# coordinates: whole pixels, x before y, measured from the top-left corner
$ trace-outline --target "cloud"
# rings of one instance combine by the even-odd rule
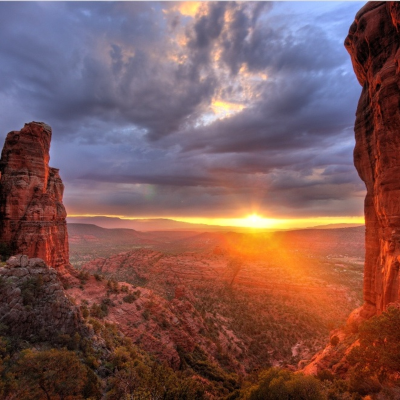
[[[295,3],[249,2],[202,2],[198,3],[162,2],[33,2],[23,3],[2,2],[0,6],[0,36],[8,39],[0,41],[0,134],[20,128],[29,120],[44,120],[53,127],[52,164],[60,168],[66,187],[66,204],[73,213],[95,210],[99,213],[131,215],[203,215],[224,216],[239,215],[246,208],[258,206],[261,212],[282,216],[361,214],[363,187],[352,164],[354,113],[360,89],[342,43],[360,3],[318,3],[305,9]]]

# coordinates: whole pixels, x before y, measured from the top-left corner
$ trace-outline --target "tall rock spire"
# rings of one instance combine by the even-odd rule
[[[1,156],[0,165],[1,178],[0,183],[0,242],[14,254],[25,254],[31,257],[41,258],[50,266],[64,274],[66,265],[69,265],[69,250],[65,208],[62,202],[64,187],[57,169],[49,167],[49,152],[52,133],[50,126],[40,122],[32,122],[25,125],[21,130],[8,133]]]
[[[350,55],[357,78],[363,88],[356,113],[355,130],[356,145],[354,152],[354,163],[361,178],[365,183],[368,192],[365,199],[366,249],[364,280],[364,305],[360,312],[361,317],[368,318],[385,310],[389,303],[399,302],[400,236],[400,30],[400,2],[368,2],[357,14],[344,44]]]
[[[362,89],[356,113],[354,163],[359,175],[366,185],[367,192],[364,205],[366,232],[365,243],[366,247],[364,271],[364,305],[353,311],[348,319],[346,327],[331,332],[331,337],[336,336],[341,342],[340,346],[330,345],[315,355],[309,364],[304,367],[303,373],[316,375],[319,371],[330,369],[336,374],[345,376],[349,367],[347,357],[350,349],[355,345],[354,328],[367,319],[386,310],[391,303],[400,303],[400,282],[399,278],[400,260],[400,28],[400,2],[369,2],[357,13],[345,42],[345,46],[351,57],[355,73]]]

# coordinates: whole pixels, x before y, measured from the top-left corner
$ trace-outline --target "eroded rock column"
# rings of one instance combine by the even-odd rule
[[[396,2],[368,2],[357,14],[344,43],[351,57],[355,73],[362,87],[362,91],[356,114],[355,130],[356,144],[354,152],[354,162],[361,179],[365,182],[367,193],[365,202],[366,238],[366,251],[364,285],[364,305],[361,311],[361,317],[367,318],[386,309],[388,304],[399,301],[400,233],[400,62],[400,4]]]
[[[65,267],[69,262],[69,250],[65,208],[62,202],[64,187],[57,169],[49,167],[49,151],[52,132],[49,126],[41,122],[32,122],[25,125],[21,131],[12,131],[7,135],[1,156],[0,165],[1,178],[0,183],[0,243],[7,246],[13,254],[24,254],[30,257],[43,259],[45,263],[63,273]]]

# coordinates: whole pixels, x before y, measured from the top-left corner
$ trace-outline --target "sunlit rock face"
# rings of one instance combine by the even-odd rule
[[[364,288],[364,305],[358,314],[363,318],[367,318],[386,309],[388,304],[399,301],[400,233],[400,67],[400,4],[395,2],[368,2],[357,14],[344,44],[351,57],[356,76],[363,87],[356,114],[355,130],[356,142],[354,153],[354,163],[361,178],[365,183],[368,192],[365,199],[366,245]]]
[[[0,242],[8,246],[12,254],[24,254],[30,257],[41,258],[48,265],[63,273],[66,265],[69,264],[69,253],[66,214],[62,201],[64,187],[57,169],[49,167],[49,151],[52,132],[49,126],[40,122],[32,122],[25,125],[21,131],[12,131],[7,135],[1,156],[0,165],[1,178],[0,183]]]

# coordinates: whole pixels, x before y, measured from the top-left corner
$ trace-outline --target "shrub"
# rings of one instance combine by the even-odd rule
[[[123,297],[123,301],[127,303],[132,303],[137,299],[136,296],[132,294],[129,294]]]
[[[82,398],[81,394],[87,382],[87,368],[82,364],[77,356],[74,352],[63,349],[61,350],[53,349],[45,351],[33,351],[28,349],[22,352],[20,357],[13,369],[19,383],[18,394],[18,399],[47,398]]]
[[[119,293],[120,289],[119,287],[119,283],[116,281],[112,279],[107,281],[107,287],[109,292],[114,293]]]
[[[140,297],[141,292],[138,290],[134,292],[129,292],[129,294],[123,297],[123,301],[128,303],[132,303]]]
[[[149,320],[150,314],[149,310],[147,309],[143,311],[142,315],[145,320]]]
[[[400,310],[394,307],[390,307],[387,311],[378,316],[376,316],[365,322],[359,327],[359,336],[360,346],[353,348],[348,357],[349,362],[353,365],[356,371],[362,371],[363,374],[372,377],[376,375],[381,382],[387,377],[390,372],[400,371]]]
[[[335,335],[331,337],[330,340],[330,344],[334,347],[335,347],[339,344],[340,340],[338,336]]]
[[[86,319],[89,317],[90,313],[88,308],[86,308],[88,307],[84,305],[80,307],[80,308],[82,315],[83,318]]]
[[[265,400],[263,399],[276,400],[299,399],[306,400],[323,400],[324,396],[323,392],[322,385],[317,379],[311,376],[305,376],[301,374],[295,374],[289,371],[283,370],[276,368],[271,368],[260,373],[258,383],[252,387],[245,394],[243,398],[250,400]]]
[[[101,305],[99,305],[95,303],[93,303],[90,309],[90,315],[94,317],[102,319],[103,318],[108,315],[108,305],[102,302]]]
[[[81,284],[85,284],[86,282],[89,278],[89,272],[81,270],[80,272],[79,270],[78,276],[79,281],[80,279]]]
[[[317,372],[317,378],[321,381],[333,381],[334,379],[334,374],[328,369],[324,369]]]
[[[43,276],[39,275],[28,279],[23,282],[20,288],[24,306],[31,306],[39,295],[41,291],[42,287],[44,283],[43,280]]]
[[[376,393],[380,391],[382,387],[376,377],[372,377],[365,373],[365,371],[357,370],[353,370],[350,376],[348,388],[349,391],[357,393],[360,395],[365,396],[372,393]]]

